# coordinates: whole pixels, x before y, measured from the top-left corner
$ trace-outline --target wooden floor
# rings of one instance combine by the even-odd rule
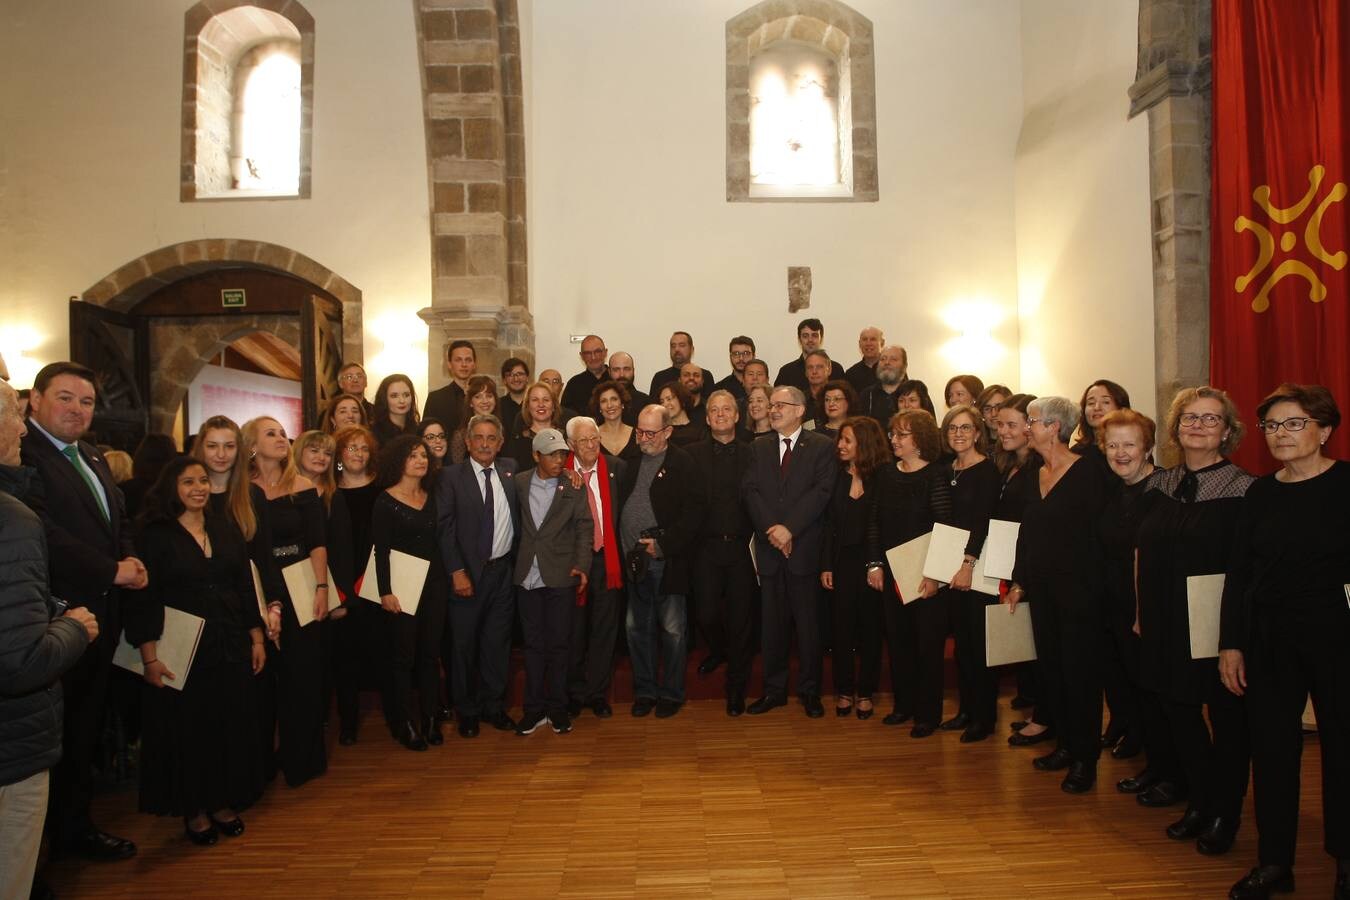
[[[920,740],[873,720],[807,719],[795,703],[758,718],[728,719],[719,701],[693,701],[671,720],[632,719],[625,706],[608,722],[584,713],[569,736],[542,730],[527,738],[488,730],[471,742],[446,729],[446,744],[421,754],[394,745],[372,714],[355,747],[333,747],[328,775],[295,791],[278,782],[246,816],[247,834],[211,848],[193,848],[181,835],[181,822],[136,814],[134,789],[99,797],[96,818],[106,830],[136,839],[141,851],[133,861],[104,865],[63,863],[48,869],[49,880],[61,898],[284,897],[288,898],[469,897],[938,897],[967,898],[1220,897],[1255,862],[1256,840],[1250,805],[1234,851],[1214,859],[1165,838],[1163,829],[1181,810],[1147,810],[1114,790],[1114,782],[1140,766],[1104,758],[1095,791],[1077,798],[1060,792],[1059,775],[1034,771],[1029,760],[1045,748],[1014,749],[1005,745],[1006,723],[988,742],[962,746],[951,732]],[[1329,896],[1335,865],[1321,852],[1320,766],[1315,738],[1305,747],[1298,896]]]

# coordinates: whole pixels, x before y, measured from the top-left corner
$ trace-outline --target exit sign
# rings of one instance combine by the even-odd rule
[[[221,291],[221,298],[222,306],[227,308],[236,307],[246,307],[246,297],[244,289],[225,289]]]

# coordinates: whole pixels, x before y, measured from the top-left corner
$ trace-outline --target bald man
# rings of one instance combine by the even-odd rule
[[[639,411],[652,402],[650,396],[637,388],[635,382],[635,369],[633,357],[628,352],[618,351],[611,355],[609,362],[610,377],[626,387],[630,395],[630,400],[624,405],[623,422],[635,427]]]
[[[860,331],[858,342],[861,359],[845,371],[846,379],[859,394],[876,381],[876,369],[881,350],[884,345],[884,333],[879,327],[867,326]]]
[[[590,334],[583,339],[579,354],[584,367],[582,371],[572,376],[567,382],[562,394],[562,406],[576,410],[580,414],[590,414],[590,402],[592,392],[597,385],[610,377],[606,360],[607,352],[604,341],[598,335]]]

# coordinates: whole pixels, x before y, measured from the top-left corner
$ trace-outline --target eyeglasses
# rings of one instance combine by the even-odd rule
[[[1262,420],[1259,426],[1264,433],[1272,435],[1277,433],[1282,426],[1289,433],[1302,431],[1313,421],[1312,417],[1292,417],[1281,420]]]
[[[774,401],[769,404],[770,409],[775,410],[780,410],[786,407],[801,407],[805,404],[789,401]]]
[[[343,382],[354,383],[364,380],[366,376],[360,373],[349,373],[339,376],[338,380]]]
[[[912,435],[913,431],[888,431],[888,438],[893,441],[904,437],[908,437]]]
[[[370,449],[368,445],[350,444],[345,447],[345,452],[356,454],[369,453]]]
[[[845,396],[837,395],[826,395],[823,401],[827,404],[837,404],[846,402]]]
[[[953,424],[948,426],[947,431],[950,434],[966,434],[973,433],[975,429],[974,426],[968,423],[964,423],[960,424]]]
[[[992,403],[984,405],[981,409],[982,413],[987,416],[995,414],[1002,409],[1002,404]]]
[[[1211,413],[1200,414],[1190,413],[1183,413],[1179,418],[1180,425],[1187,427],[1191,427],[1200,424],[1207,429],[1216,427],[1225,421],[1222,416]]]
[[[754,350],[730,350],[730,358],[753,358],[754,354]]]
[[[447,438],[445,434],[427,433],[422,436],[426,442],[440,444],[446,442]]]
[[[660,429],[656,430],[648,430],[638,427],[634,427],[634,432],[638,440],[649,440],[654,438],[667,430],[670,426],[664,426]]]
[[[593,444],[599,442],[600,438],[597,436],[587,436],[585,437],[576,437],[572,439],[572,443],[587,445]]]

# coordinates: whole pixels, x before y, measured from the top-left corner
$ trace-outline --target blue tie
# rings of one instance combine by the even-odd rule
[[[491,561],[495,528],[495,503],[493,487],[491,481],[492,469],[487,467],[483,470],[484,482],[484,515],[479,537],[480,551],[485,562]]]

